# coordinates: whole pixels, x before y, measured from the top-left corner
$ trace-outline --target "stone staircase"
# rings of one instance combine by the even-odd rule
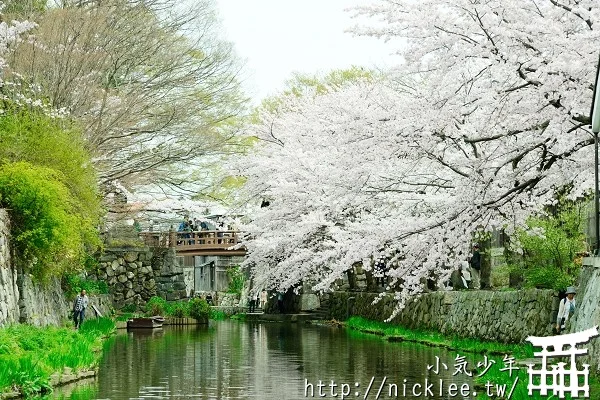
[[[316,309],[311,312],[313,314],[314,318],[315,319],[322,320],[326,320],[331,319],[329,309],[329,300],[327,297],[323,297],[320,301],[320,306]]]

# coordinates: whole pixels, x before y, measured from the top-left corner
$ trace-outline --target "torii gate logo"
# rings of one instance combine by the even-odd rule
[[[542,347],[542,351],[533,353],[537,357],[541,357],[542,364],[539,370],[534,369],[534,364],[528,364],[528,372],[529,376],[528,393],[530,397],[535,390],[545,397],[551,389],[552,394],[561,398],[565,398],[565,393],[570,393],[572,398],[584,397],[589,399],[589,364],[583,364],[582,369],[578,371],[576,363],[576,357],[587,354],[587,349],[578,349],[576,345],[588,343],[591,338],[599,335],[598,326],[581,332],[556,336],[544,337],[529,337],[525,339],[537,347]],[[565,370],[566,362],[559,362],[555,365],[551,365],[549,370],[547,364],[548,358],[570,356],[570,367]]]

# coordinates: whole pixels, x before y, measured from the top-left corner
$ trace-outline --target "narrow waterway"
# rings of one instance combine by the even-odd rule
[[[342,328],[299,324],[249,323],[234,321],[211,322],[208,327],[166,328],[157,331],[133,332],[117,336],[107,350],[100,367],[98,378],[94,384],[68,395],[57,392],[55,398],[124,400],[129,399],[266,399],[344,398],[378,399],[391,398],[423,399],[470,398],[459,395],[448,396],[450,384],[472,384],[472,379],[462,373],[454,375],[457,353],[410,343],[390,343],[374,336],[352,332]],[[466,361],[471,365],[476,361],[467,356]]]

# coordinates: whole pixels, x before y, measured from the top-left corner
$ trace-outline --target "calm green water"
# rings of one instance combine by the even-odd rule
[[[107,350],[101,365],[96,382],[86,387],[79,386],[73,393],[58,392],[54,398],[75,399],[270,399],[342,398],[342,391],[350,392],[347,398],[364,399],[370,381],[374,378],[367,399],[387,399],[392,398],[419,399],[466,398],[460,395],[453,397],[448,396],[447,389],[450,384],[472,383],[471,379],[462,374],[454,375],[456,354],[440,349],[405,343],[389,343],[377,337],[352,332],[339,328],[299,324],[247,323],[232,321],[211,322],[209,327],[172,328],[151,332],[132,332],[118,336]],[[423,393],[416,397],[412,392],[414,383],[424,383],[426,378],[433,384],[434,397]],[[440,358],[440,374],[427,370],[427,365],[436,365],[436,355]],[[445,395],[439,396],[439,379],[443,379]],[[329,386],[318,387],[319,380],[328,386],[333,379],[337,385],[333,389]],[[385,385],[377,398],[377,393],[385,377]],[[406,396],[402,395],[404,379],[406,379]],[[470,366],[478,361],[467,357]],[[394,396],[394,386],[388,384],[397,384],[397,396]],[[422,387],[416,387],[416,393],[424,392]],[[447,364],[448,370],[444,370],[442,363]]]

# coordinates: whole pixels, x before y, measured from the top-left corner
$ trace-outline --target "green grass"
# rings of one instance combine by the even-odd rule
[[[528,344],[504,344],[496,342],[484,341],[474,339],[454,337],[449,337],[435,331],[417,330],[413,330],[397,325],[380,322],[372,321],[359,317],[352,317],[345,322],[348,328],[363,332],[379,335],[391,341],[410,341],[434,346],[443,347],[453,350],[458,350],[473,353],[502,355],[506,354],[510,354],[518,358],[529,358],[533,357],[533,347]]]
[[[133,313],[125,312],[127,313],[123,313],[116,316],[116,321],[121,322],[128,321],[128,320],[137,316],[137,314]]]
[[[109,318],[100,318],[94,319],[86,320],[79,329],[79,333],[90,337],[107,336],[111,334],[115,329],[115,324],[113,320]]]
[[[493,391],[495,392],[496,385],[506,385],[506,392],[505,397],[490,397],[501,399],[506,398],[517,377],[518,379],[511,399],[527,399],[536,400],[557,399],[557,396],[541,396],[538,391],[534,391],[533,395],[529,397],[527,387],[529,380],[526,366],[514,364],[520,369],[513,371],[512,378],[507,371],[499,371],[507,366],[503,359],[505,355],[513,357],[516,362],[535,357],[533,356],[534,348],[531,344],[506,344],[454,337],[449,337],[434,331],[412,330],[396,325],[372,321],[359,317],[352,317],[345,323],[348,328],[356,331],[378,335],[392,341],[405,341],[416,342],[428,345],[443,347],[456,351],[489,355],[488,359],[496,363],[484,374],[483,367],[479,368],[473,375],[483,374],[481,377],[476,378],[478,389],[477,399],[489,399],[484,385],[488,382],[493,383]],[[589,381],[591,398],[600,395],[600,378],[591,375]],[[566,399],[571,399],[570,395],[566,394]]]
[[[80,330],[76,331],[66,328],[47,327],[42,328],[25,325],[16,325],[0,329],[0,392],[18,391],[27,396],[37,393],[45,393],[50,391],[50,377],[53,373],[62,371],[66,366],[76,371],[90,368],[95,366],[99,360],[101,354],[102,338],[110,334],[115,328],[114,322],[106,318],[102,319],[85,321]]]

